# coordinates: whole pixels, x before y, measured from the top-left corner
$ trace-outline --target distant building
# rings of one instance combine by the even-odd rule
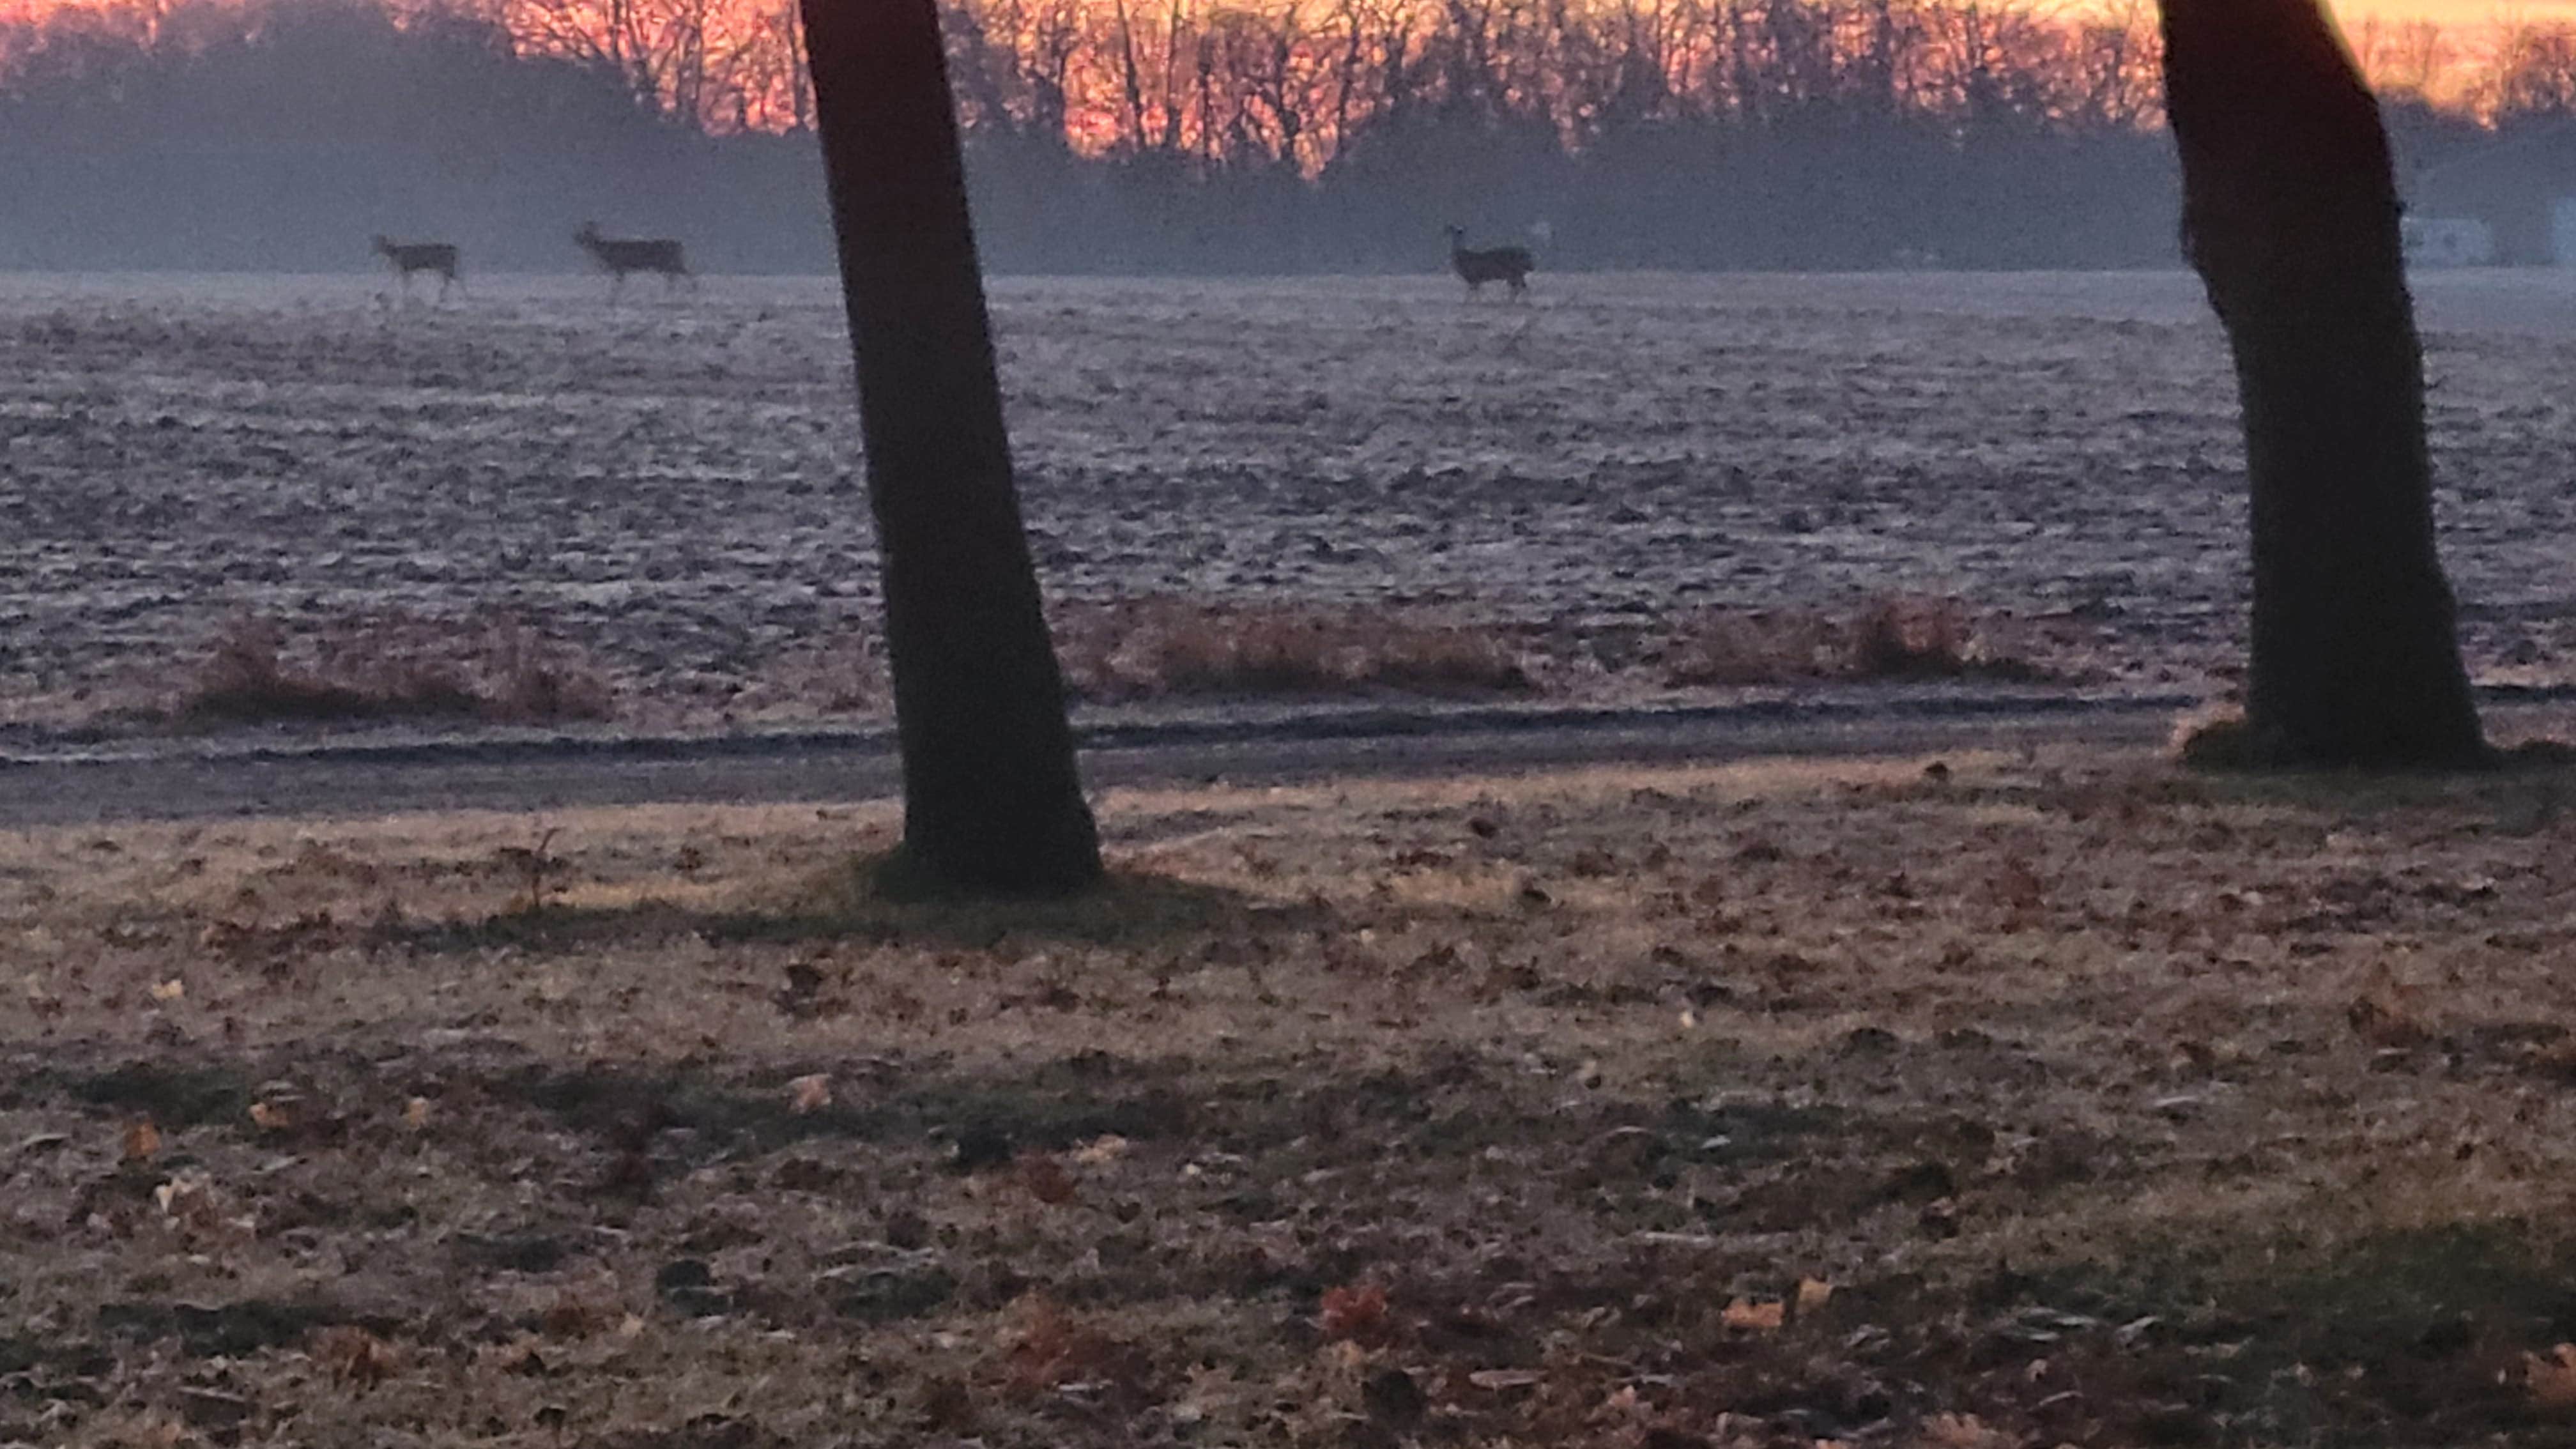
[[[2416,267],[2467,267],[2492,265],[2497,257],[2494,228],[2487,221],[2463,217],[2421,217],[2409,215],[2401,219],[2401,233],[2407,264]]]
[[[2576,266],[2576,217],[2569,208],[2576,199],[2576,122],[2523,122],[2505,134],[2473,132],[2442,136],[2438,147],[2427,146],[2427,160],[2406,168],[2404,192],[2409,214],[2409,261],[2417,260],[2416,217],[2435,231],[2447,230],[2451,219],[2474,220],[2488,228],[2489,264]],[[2428,232],[2420,265],[2460,265],[2434,259],[2434,251],[2459,241],[2437,242]]]

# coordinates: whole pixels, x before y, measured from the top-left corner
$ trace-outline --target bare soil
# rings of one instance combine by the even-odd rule
[[[1530,304],[1464,303],[1446,278],[1239,282],[1001,281],[994,290],[1011,418],[1039,560],[1066,629],[1085,639],[1136,601],[1371,617],[1490,636],[1550,692],[1595,695],[1728,687],[1742,672],[1666,668],[1758,610],[1848,620],[1875,598],[1958,599],[1994,654],[2100,687],[2221,688],[2242,647],[2244,504],[2235,405],[2222,344],[2188,276],[1547,277]],[[0,284],[0,725],[79,726],[168,715],[239,617],[275,626],[293,661],[451,635],[436,673],[505,700],[527,676],[480,685],[493,638],[523,639],[578,696],[627,724],[695,726],[875,713],[875,572],[838,299],[821,279],[715,279],[700,296],[607,303],[597,279],[490,278],[447,307],[388,302],[356,278],[11,278]],[[2490,680],[2565,680],[2576,641],[2562,551],[2576,461],[2576,283],[2541,272],[2423,277],[2443,526],[2474,670]],[[1103,667],[1108,693],[1159,670]]]
[[[1797,1446],[2564,1444],[2576,1426],[2576,1297],[2567,1227],[2576,1151],[2576,1020],[2561,969],[2576,945],[2576,867],[2563,773],[2376,784],[2188,777],[2148,754],[2049,751],[1280,789],[1113,792],[1102,805],[1117,887],[1067,906],[899,909],[856,889],[853,860],[891,839],[884,807],[695,807],[37,830],[1,836],[0,1440],[52,1444],[687,1446],[1063,1444]]]

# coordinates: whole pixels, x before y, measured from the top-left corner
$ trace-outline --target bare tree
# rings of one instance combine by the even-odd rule
[[[2483,760],[2486,751],[2456,641],[2453,600],[2436,556],[2424,420],[2421,350],[2404,275],[2389,147],[2376,102],[2318,0],[2163,0],[2169,113],[2184,167],[2186,244],[2231,344],[2239,381],[2252,499],[2254,602],[2246,735],[2259,762],[2352,766],[2454,766]]]
[[[1081,793],[1063,695],[1016,495],[935,0],[804,0],[806,35],[854,348],[870,491],[884,565],[885,608],[905,790],[905,838],[886,879],[908,889],[1052,894],[1086,887],[1102,874],[1094,821]]]

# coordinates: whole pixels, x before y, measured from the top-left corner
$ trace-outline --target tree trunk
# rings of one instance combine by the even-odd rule
[[[2457,646],[2453,601],[2435,552],[2420,346],[2406,285],[2389,148],[2375,101],[2317,0],[2163,0],[2169,114],[2183,161],[2186,245],[2229,339],[2238,376],[2251,486],[2254,599],[2246,732],[2258,763],[2346,766],[2454,766],[2482,761],[2486,752]]]
[[[1081,793],[1063,695],[1015,490],[935,0],[804,0],[803,12],[858,375],[869,487],[884,566],[885,607],[905,789],[905,837],[889,878],[912,889],[1018,893],[1060,893],[1090,885],[1102,874],[1094,821]]]

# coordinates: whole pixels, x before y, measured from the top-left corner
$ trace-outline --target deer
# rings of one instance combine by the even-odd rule
[[[617,297],[629,272],[650,272],[662,275],[667,290],[685,280],[694,289],[697,281],[686,262],[682,242],[671,239],[614,239],[603,236],[595,222],[586,222],[573,238],[612,278],[611,300]]]
[[[1508,246],[1485,249],[1470,249],[1465,244],[1466,232],[1452,224],[1444,229],[1451,245],[1452,268],[1467,285],[1471,296],[1479,295],[1483,284],[1490,281],[1506,282],[1512,297],[1524,296],[1527,290],[1526,276],[1535,268],[1530,250],[1519,246]]]
[[[441,277],[440,300],[445,301],[449,288],[458,283],[459,248],[453,244],[440,242],[398,242],[380,234],[372,238],[374,250],[387,259],[397,275],[400,286],[407,296],[412,273],[425,271],[437,273]]]

